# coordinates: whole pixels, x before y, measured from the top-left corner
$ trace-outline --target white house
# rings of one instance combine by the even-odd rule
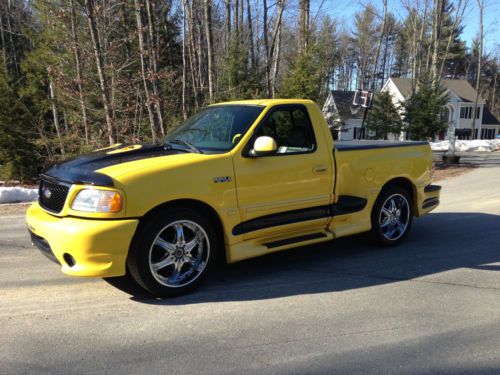
[[[362,121],[365,108],[357,107],[352,105],[354,97],[355,91],[350,91],[334,90],[329,92],[329,94],[323,106],[322,111],[335,139],[344,140],[351,140],[359,138],[362,125]]]
[[[444,114],[448,121],[449,127],[454,126],[455,129],[464,129],[463,135],[458,136],[459,139],[471,139],[473,122],[475,121],[475,139],[494,139],[500,132],[500,123],[489,110],[485,101],[480,95],[478,101],[478,107],[475,115],[473,114],[474,110],[474,104],[476,97],[476,90],[469,84],[467,80],[457,80],[445,79],[440,82],[445,89],[444,95],[447,95],[447,101]],[[394,105],[401,105],[411,94],[411,83],[410,79],[402,78],[389,78],[383,87],[381,91],[385,91],[390,93],[393,99]],[[438,139],[448,139],[448,131],[439,134]]]

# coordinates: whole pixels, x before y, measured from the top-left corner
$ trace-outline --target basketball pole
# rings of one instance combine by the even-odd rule
[[[363,117],[362,122],[361,130],[359,138],[359,140],[364,139],[365,139],[365,124],[368,112],[368,106],[365,107],[365,108]]]

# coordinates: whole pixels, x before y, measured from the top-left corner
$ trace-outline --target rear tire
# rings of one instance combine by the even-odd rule
[[[151,217],[142,225],[133,241],[127,261],[127,265],[131,275],[138,284],[156,297],[170,297],[182,295],[190,292],[199,286],[206,277],[214,264],[219,245],[214,225],[203,216],[193,209],[181,207],[172,207]]]
[[[408,234],[412,224],[413,214],[411,197],[408,191],[398,186],[390,186],[382,190],[374,205],[371,216],[372,229],[372,233],[379,244],[386,246],[394,246],[403,241]]]

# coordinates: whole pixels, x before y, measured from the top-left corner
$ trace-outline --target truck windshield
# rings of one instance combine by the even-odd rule
[[[214,153],[227,152],[237,145],[249,128],[257,118],[264,108],[263,106],[238,105],[221,105],[206,108],[188,119],[185,123],[181,125],[164,138],[164,143],[171,144],[184,145],[189,150],[198,150],[204,153]]]

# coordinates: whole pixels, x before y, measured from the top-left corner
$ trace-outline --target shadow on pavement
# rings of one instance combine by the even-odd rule
[[[223,267],[199,289],[193,293],[185,296],[168,299],[154,299],[124,278],[106,279],[109,283],[131,295],[133,300],[141,303],[175,305],[215,302],[258,300],[298,295],[340,291],[373,286],[415,278],[461,268],[475,269],[479,272],[500,271],[500,266],[492,264],[500,261],[500,216],[481,213],[433,213],[423,218],[415,220],[409,236],[402,245],[392,248],[382,248],[374,246],[368,235],[360,235],[344,238],[321,244],[276,253]]]

